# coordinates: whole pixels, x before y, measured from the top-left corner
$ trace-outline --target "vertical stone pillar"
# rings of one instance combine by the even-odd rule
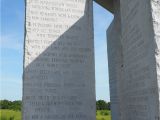
[[[159,109],[156,114],[157,114],[155,119],[160,120],[160,5],[160,1],[158,0],[151,0],[151,6],[152,18],[153,26],[155,45],[155,53],[156,63],[157,81],[158,91],[159,97],[159,101],[157,101],[158,103],[157,102],[157,107],[159,107],[158,109]]]
[[[108,39],[109,64],[111,96],[112,116],[113,120],[160,120],[160,84],[159,80],[160,68],[159,66],[160,62],[160,54],[159,50],[160,42],[160,4],[159,0],[119,0],[115,0],[114,6],[114,20],[108,31]],[[120,5],[116,6],[116,3],[120,1]],[[122,72],[116,72],[120,70]],[[118,19],[120,22],[119,24]],[[119,66],[122,65],[122,67]]]
[[[159,43],[157,42],[159,38],[158,36],[160,28],[158,24],[160,15],[159,8],[160,10],[160,5],[159,1],[145,0],[137,0],[131,1],[125,0],[121,0],[120,9],[121,7],[121,26],[122,30],[121,34],[122,38],[121,40],[123,48],[123,52],[124,74],[124,81],[125,85],[123,89],[124,96],[122,97],[126,99],[123,100],[125,107],[123,111],[126,120],[139,120],[143,119],[148,120],[156,120],[160,119],[159,116],[159,97],[158,82],[158,78],[159,70],[157,69],[159,65],[159,59],[156,59],[159,55],[158,49]]]
[[[95,120],[96,111],[95,102],[96,104],[95,95],[95,81],[94,58],[93,23],[93,15],[92,0],[26,0],[26,28],[24,52],[24,63],[23,86],[23,120]]]
[[[121,85],[123,80],[122,76],[123,68],[123,57],[122,53],[121,36],[121,24],[120,7],[120,1],[114,1],[114,8],[112,8],[114,11],[114,19],[111,24],[107,31],[107,35],[108,39],[107,39],[108,57],[109,75],[110,91],[111,109],[112,110],[111,114],[112,120],[120,120],[121,116]]]

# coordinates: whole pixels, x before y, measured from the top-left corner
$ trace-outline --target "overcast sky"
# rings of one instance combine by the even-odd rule
[[[23,57],[23,53],[24,31],[24,0],[1,0],[1,36],[0,43],[1,47],[0,64],[0,83],[1,81],[0,88],[0,99],[17,100],[21,100],[22,98],[22,75]],[[113,18],[112,14],[95,3],[93,3],[94,7],[94,24],[95,56],[96,80],[96,96],[97,100],[102,99],[110,102],[109,93],[108,69],[107,51],[106,32],[106,31],[111,22]]]

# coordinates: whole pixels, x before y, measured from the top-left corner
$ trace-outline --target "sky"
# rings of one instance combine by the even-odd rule
[[[24,0],[1,0],[1,12],[0,26],[1,30],[0,49],[0,99],[17,100],[21,100],[22,98],[22,83],[23,61],[23,54],[24,32]],[[96,99],[98,100],[102,99],[106,101],[110,101],[109,91],[108,70],[107,48],[106,33],[106,31],[108,27],[113,19],[113,15],[94,2],[93,4],[94,8],[94,31],[95,53],[95,57],[96,89]]]

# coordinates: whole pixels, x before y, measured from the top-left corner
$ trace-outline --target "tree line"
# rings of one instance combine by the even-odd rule
[[[6,109],[15,110],[19,110],[20,112],[22,104],[22,101],[19,100],[15,101],[4,100],[0,100],[0,109]],[[96,101],[96,110],[110,110],[110,102],[108,102],[108,103],[103,100],[100,100]]]
[[[103,100],[99,100],[97,101],[96,102],[96,110],[110,110],[111,109],[110,105],[111,107],[110,102],[107,102]]]
[[[0,100],[0,109],[4,109],[15,110],[19,110],[20,112],[22,104],[22,101],[19,100],[15,101],[4,100]]]

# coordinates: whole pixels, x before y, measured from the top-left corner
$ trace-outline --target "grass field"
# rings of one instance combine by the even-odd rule
[[[21,112],[20,111],[6,110],[0,110],[0,120],[21,120]]]
[[[0,110],[0,120],[21,120],[21,112],[20,111],[6,110]],[[99,120],[111,120],[110,113],[110,111],[104,110],[100,110],[102,111],[97,111],[96,115],[96,119]]]
[[[96,120],[111,120],[110,111],[104,110],[100,110],[96,112]]]

